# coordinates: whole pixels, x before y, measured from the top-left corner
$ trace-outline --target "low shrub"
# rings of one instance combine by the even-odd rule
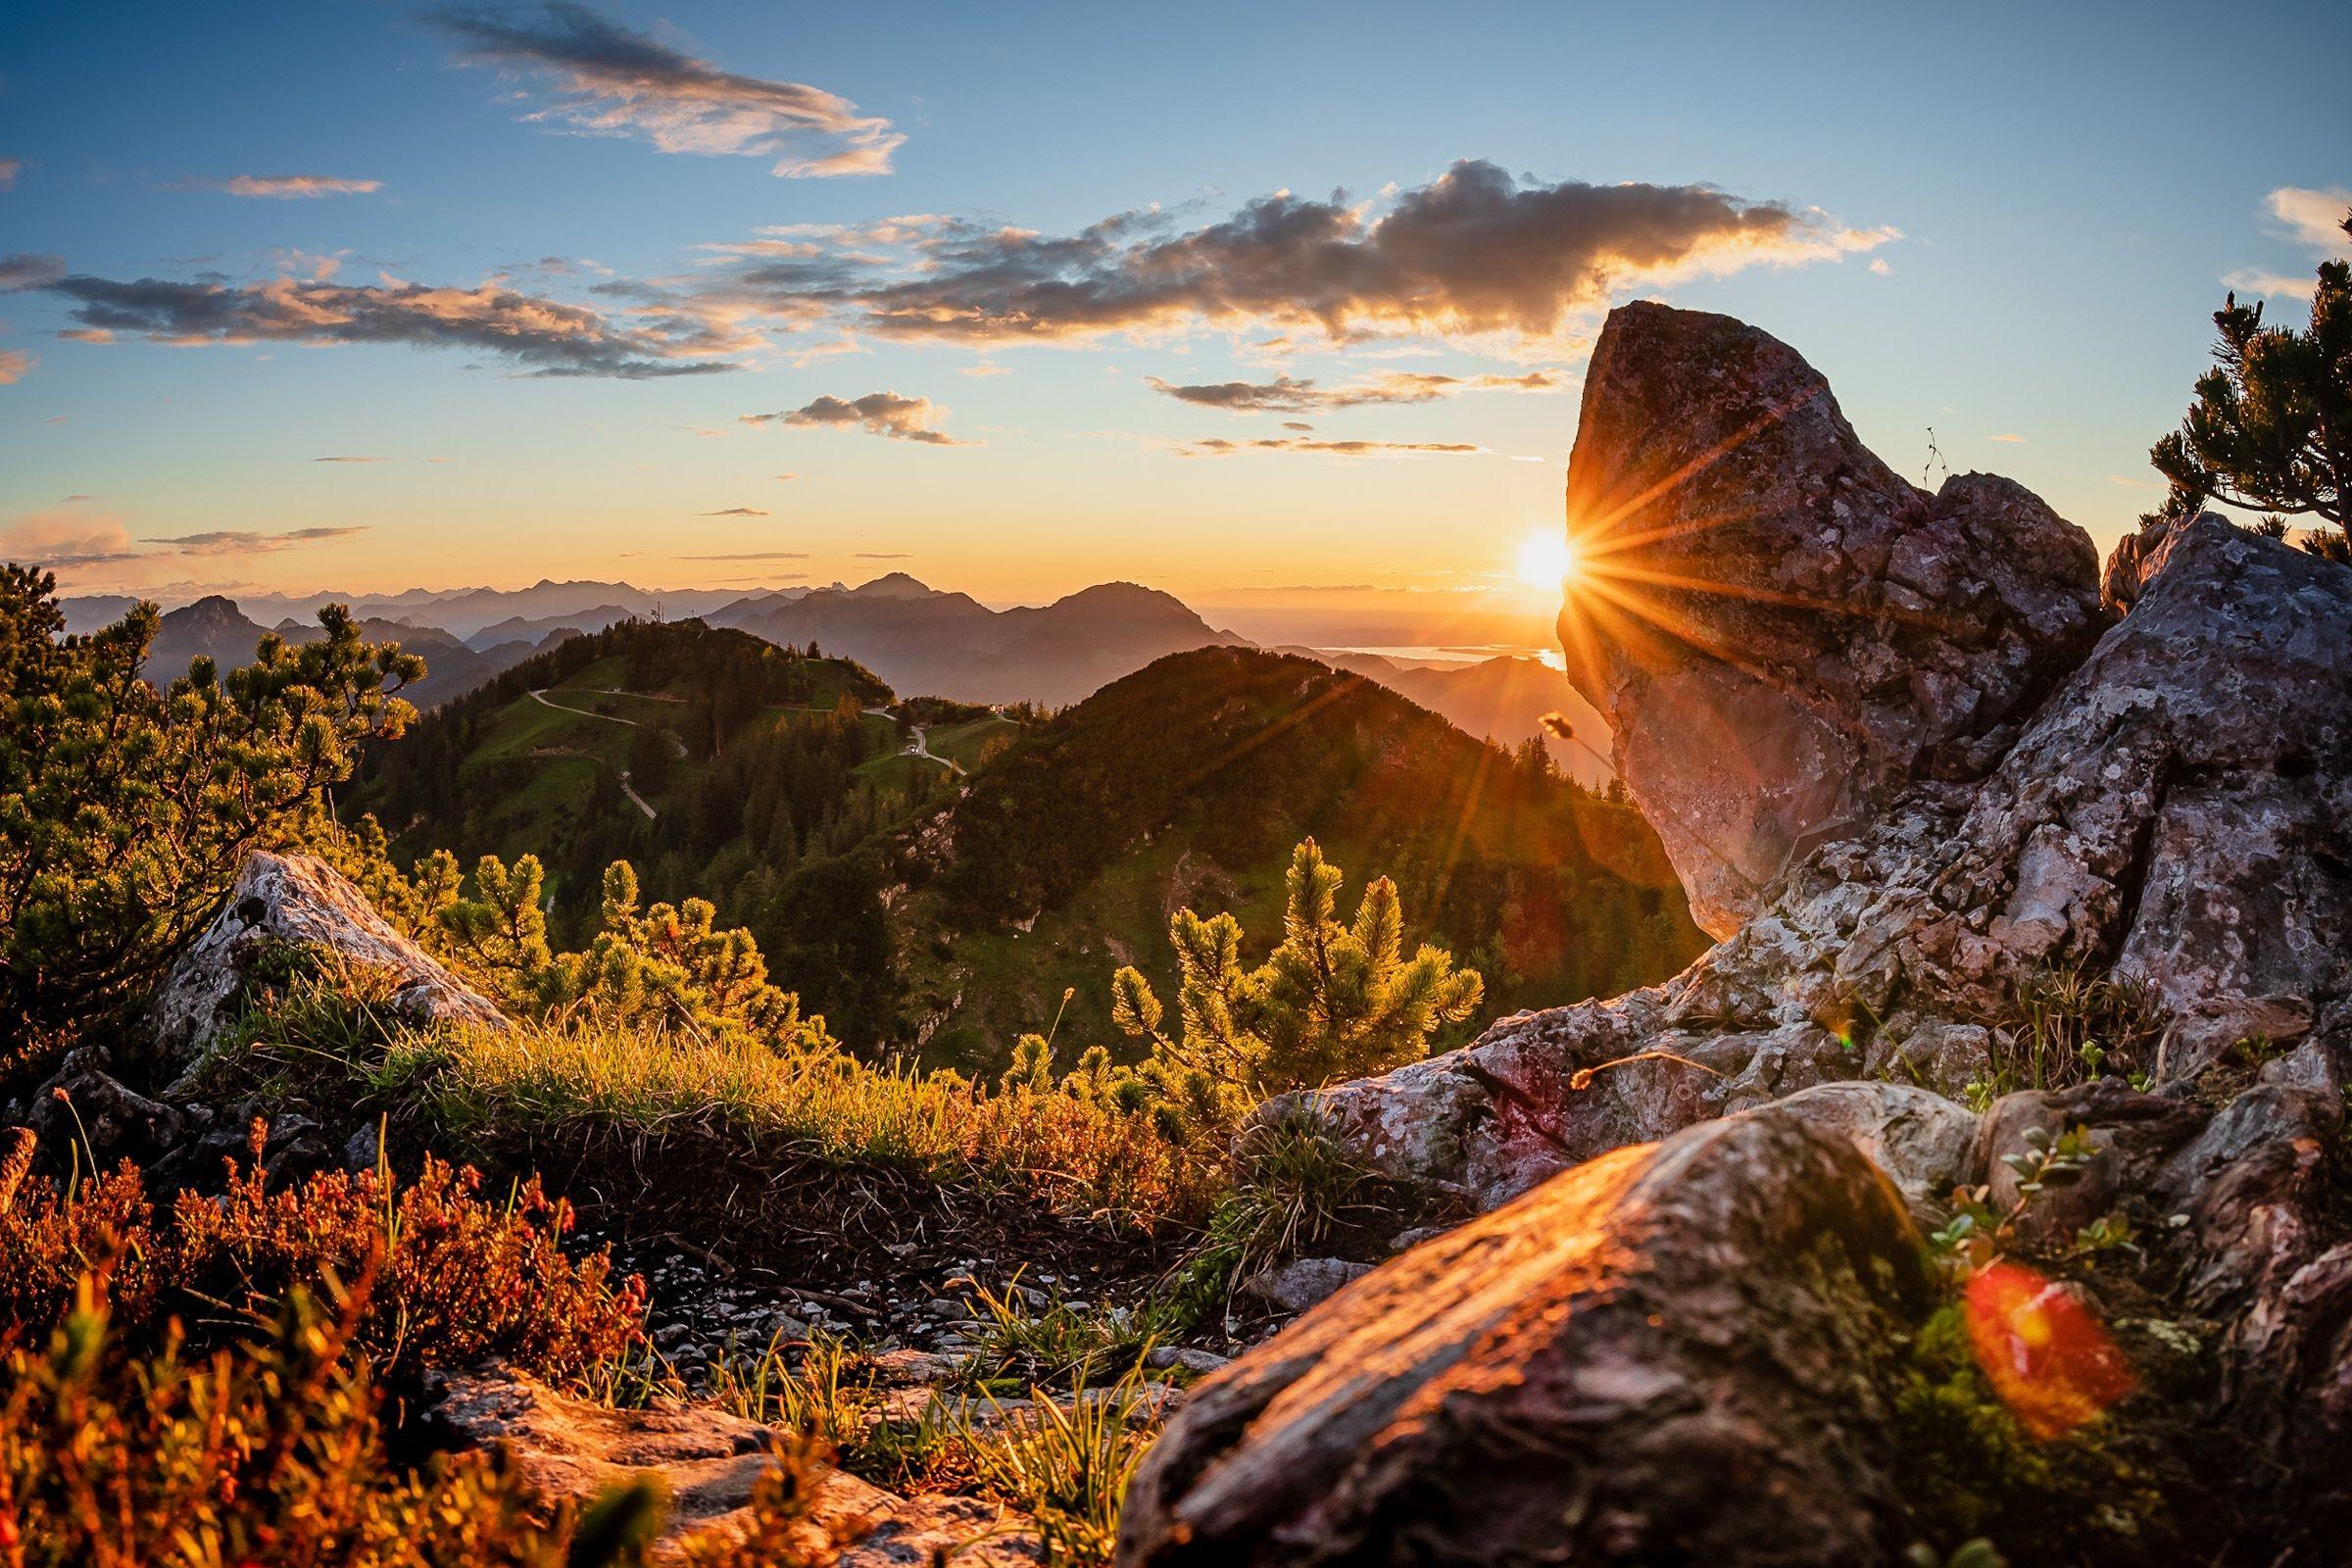
[[[646,1303],[642,1281],[613,1282],[604,1253],[574,1261],[559,1241],[572,1221],[568,1204],[548,1199],[535,1179],[516,1187],[502,1204],[483,1200],[479,1175],[427,1157],[415,1180],[399,1185],[383,1171],[320,1173],[299,1184],[269,1188],[258,1168],[231,1169],[227,1189],[218,1200],[185,1191],[159,1217],[133,1166],[62,1188],[31,1171],[33,1136],[20,1129],[0,1168],[0,1344],[22,1344],[56,1321],[88,1271],[108,1270],[112,1320],[119,1330],[152,1338],[181,1315],[199,1345],[233,1339],[295,1291],[328,1292],[364,1279],[370,1285],[351,1333],[382,1377],[405,1378],[425,1355],[451,1365],[494,1354],[555,1383],[579,1387],[640,1340]]]
[[[15,1568],[64,1568],[85,1564],[268,1564],[317,1568],[628,1568],[648,1562],[666,1503],[658,1487],[643,1482],[607,1493],[584,1508],[545,1507],[497,1450],[436,1456],[419,1470],[390,1460],[369,1359],[358,1348],[375,1308],[366,1281],[337,1297],[296,1289],[266,1317],[266,1333],[193,1355],[173,1324],[151,1355],[124,1351],[101,1275],[83,1275],[43,1351],[17,1346],[0,1362],[9,1393],[0,1401],[0,1559]],[[707,1531],[666,1547],[660,1560],[702,1568],[808,1568],[834,1559],[830,1542],[806,1519],[814,1454],[806,1445],[779,1444],[777,1469],[757,1489],[744,1528]]]

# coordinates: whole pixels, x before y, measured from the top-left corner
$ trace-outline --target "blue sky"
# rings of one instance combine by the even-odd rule
[[[60,562],[68,589],[400,588],[597,575],[660,584],[855,579],[895,564],[997,602],[1033,601],[1109,577],[1140,578],[1210,605],[1512,590],[1513,558],[1530,531],[1555,527],[1584,343],[1609,302],[1642,295],[1741,315],[1795,345],[1829,374],[1850,418],[1897,469],[1920,470],[1931,424],[1949,466],[2012,473],[2107,544],[2153,499],[2144,450],[2180,415],[2227,277],[2307,279],[2322,252],[2293,220],[2352,182],[2352,7],[1800,8],[906,6],[890,10],[695,5],[419,9],[355,5],[10,8],[0,34],[0,252],[24,255],[0,313],[0,551]],[[1141,245],[1200,234],[1279,190],[1319,205],[1343,189],[1367,225],[1426,198],[1461,160],[1483,161],[1541,232],[1597,246],[1599,281],[1544,282],[1542,319],[1469,318],[1507,282],[1475,225],[1443,230],[1435,314],[1286,271],[1235,307],[1214,278],[1129,314],[1005,325],[988,259],[1137,212]],[[147,281],[243,291],[309,283],[362,294],[281,295],[333,315],[396,289],[443,290],[367,342],[319,342],[277,306],[251,341],[146,299],[106,343],[74,340],[98,293]],[[572,341],[539,361],[411,330],[496,293],[514,310],[587,312],[602,352],[584,374]],[[549,39],[655,65],[656,85],[630,95],[550,65]],[[920,282],[925,308],[981,312],[983,329],[879,328],[874,292]],[[1154,386],[1281,385],[1312,380],[1314,405],[1236,413]],[[810,251],[826,286],[749,282],[758,243]],[[1117,241],[1079,282],[1131,293],[1146,265]],[[324,195],[247,194],[283,175],[373,187]],[[1638,223],[1592,187],[1651,187]],[[1642,264],[1618,255],[1629,226],[1673,253]],[[955,223],[876,237],[873,221],[908,214]]]

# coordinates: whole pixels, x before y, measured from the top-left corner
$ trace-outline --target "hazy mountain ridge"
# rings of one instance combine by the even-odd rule
[[[703,620],[797,648],[813,644],[862,662],[897,690],[977,703],[1067,706],[1169,654],[1209,646],[1254,646],[1247,637],[1215,626],[1174,595],[1128,581],[1098,584],[1043,605],[993,609],[965,593],[937,589],[901,570],[856,586],[796,587],[723,598],[712,590],[652,591],[598,581],[541,582],[522,590],[416,591],[348,600],[370,640],[395,640],[425,656],[434,672],[416,694],[427,707],[468,690],[561,635],[595,632],[626,618],[680,617],[699,604]],[[1558,766],[1589,786],[1607,782],[1608,727],[1560,673],[1533,659],[1505,655],[1468,665],[1443,666],[1329,648],[1285,645],[1279,650],[1371,678],[1470,733],[1510,745],[1541,735]],[[279,633],[300,642],[327,595],[297,601],[270,594],[238,601],[216,594],[166,613],[153,667],[173,670],[201,652],[226,663],[246,661],[264,629],[251,612],[280,611]],[[65,601],[71,629],[83,632],[119,616],[133,601],[122,595]],[[1582,745],[1549,736],[1540,721],[1553,710],[1566,715]]]
[[[970,702],[1005,703],[1025,700],[1056,705],[1080,701],[1103,685],[1171,653],[1242,642],[1230,633],[1219,631],[1172,595],[1125,581],[1097,585],[1042,606],[993,610],[964,594],[934,589],[904,573],[893,573],[854,589],[832,588],[739,602],[712,613],[716,624],[741,626],[783,644],[812,643],[858,659],[897,688]]]

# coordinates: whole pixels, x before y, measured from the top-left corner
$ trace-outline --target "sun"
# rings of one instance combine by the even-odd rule
[[[1578,573],[1577,555],[1571,543],[1559,531],[1538,528],[1530,532],[1518,547],[1516,573],[1520,580],[1532,587],[1546,590],[1557,590]]]

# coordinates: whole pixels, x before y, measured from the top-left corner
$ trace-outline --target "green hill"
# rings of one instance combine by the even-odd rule
[[[1672,974],[1704,948],[1662,852],[1640,814],[1562,778],[1533,743],[1512,753],[1470,737],[1390,690],[1307,660],[1225,647],[1169,656],[1029,731],[976,775],[961,800],[909,832],[902,870],[911,886],[893,912],[909,1026],[931,1058],[983,1068],[998,1062],[1014,1034],[1049,1024],[1072,986],[1062,1042],[1110,1043],[1107,981],[1114,966],[1133,961],[1173,992],[1164,928],[1174,907],[1233,908],[1254,935],[1278,924],[1284,865],[1296,841],[1311,834],[1356,885],[1382,872],[1398,880],[1416,935],[1444,943],[1489,980],[1487,1015],[1619,991]]]
[[[814,657],[699,622],[626,622],[564,642],[419,720],[405,737],[372,748],[343,804],[347,814],[374,811],[405,855],[448,847],[462,856],[537,854],[549,865],[560,916],[576,920],[594,900],[597,874],[612,858],[635,858],[652,897],[677,897],[711,887],[709,871],[733,849],[743,862],[787,868],[807,851],[835,853],[900,816],[949,775],[941,763],[888,775],[873,770],[904,748],[888,686],[852,661]]]

